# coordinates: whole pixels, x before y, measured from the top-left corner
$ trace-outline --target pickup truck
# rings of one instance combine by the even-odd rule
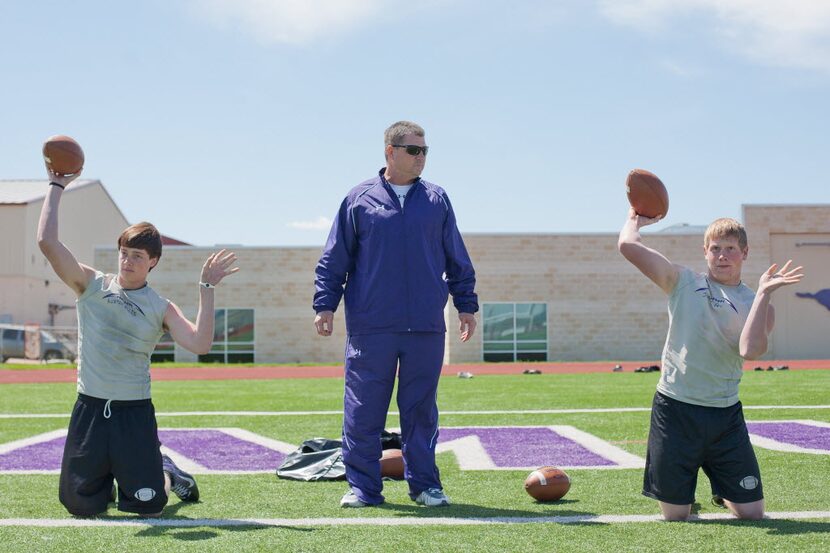
[[[8,358],[25,358],[25,331],[22,325],[0,325],[0,362],[5,363]],[[41,346],[39,358],[45,361],[60,359],[74,360],[75,354],[62,342],[51,333],[45,330],[40,330]]]

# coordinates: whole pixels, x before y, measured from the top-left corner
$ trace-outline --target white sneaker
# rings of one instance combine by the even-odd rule
[[[444,494],[443,490],[436,488],[430,488],[420,493],[414,500],[417,504],[429,507],[444,506],[450,506],[450,499]]]
[[[354,493],[351,489],[345,493],[340,502],[340,506],[346,508],[360,508],[368,506],[368,504],[359,499]]]

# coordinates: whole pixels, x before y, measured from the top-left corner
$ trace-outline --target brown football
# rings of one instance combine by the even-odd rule
[[[57,135],[49,138],[43,143],[43,153],[44,159],[48,166],[56,173],[63,175],[71,175],[79,172],[83,167],[85,158],[82,148],[75,140],[70,137],[62,135]]]
[[[381,476],[396,479],[404,479],[404,463],[401,449],[387,449],[383,451],[380,461],[381,469]]]
[[[634,169],[628,175],[626,182],[626,189],[629,202],[637,214],[650,218],[665,217],[669,206],[669,200],[666,188],[659,178],[655,174],[643,169]]]
[[[550,466],[545,466],[534,470],[525,480],[525,489],[529,495],[538,501],[556,501],[560,499],[569,491],[571,484],[569,476],[563,471],[558,468]]]

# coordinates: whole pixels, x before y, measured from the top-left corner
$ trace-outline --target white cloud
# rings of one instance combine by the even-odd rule
[[[192,5],[198,13],[222,28],[237,27],[252,34],[264,43],[277,42],[295,44],[303,44],[319,37],[345,32],[357,27],[375,18],[381,11],[384,5],[383,0],[192,0]]]
[[[771,65],[798,67],[830,71],[830,3],[826,0],[598,0],[600,12],[612,21],[648,32],[670,32],[669,24],[688,16],[708,15],[714,19],[713,31],[717,33],[728,47],[756,62]]]
[[[697,67],[671,59],[663,59],[660,64],[666,71],[678,77],[686,79],[694,78],[702,74],[702,71]]]
[[[315,219],[306,221],[294,221],[287,223],[288,227],[301,230],[329,230],[332,224],[332,219],[323,216],[319,216]]]

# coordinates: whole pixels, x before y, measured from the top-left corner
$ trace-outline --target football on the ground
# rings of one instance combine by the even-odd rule
[[[71,175],[79,172],[83,167],[85,158],[82,148],[75,140],[70,137],[62,135],[58,135],[48,138],[43,145],[43,154],[46,164],[56,173],[63,175]]]
[[[404,479],[404,463],[401,449],[387,449],[383,451],[380,461],[381,469],[381,476],[396,479]]]
[[[538,501],[556,501],[560,499],[569,491],[571,483],[569,477],[565,472],[558,468],[550,466],[545,466],[535,470],[525,479],[525,489],[529,495]]]
[[[664,185],[656,175],[644,169],[634,169],[628,175],[626,182],[626,189],[629,202],[637,214],[650,218],[663,217],[667,214],[669,203],[667,191]]]

